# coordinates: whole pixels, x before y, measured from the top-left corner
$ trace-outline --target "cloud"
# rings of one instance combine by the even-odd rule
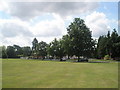
[[[5,12],[12,17],[8,19],[0,19],[0,42],[1,42],[5,45],[9,45],[16,44],[24,46],[27,45],[31,45],[31,43],[34,37],[35,37],[39,40],[37,41],[44,41],[48,43],[54,39],[55,38],[61,38],[62,36],[63,35],[67,33],[66,26],[67,28],[69,23],[72,22],[74,17],[85,16],[86,14],[90,14],[85,17],[84,18],[86,24],[90,29],[92,32],[92,36],[96,38],[97,38],[101,35],[105,35],[111,27],[109,26],[110,20],[108,20],[105,14],[101,12],[92,11],[98,7],[98,3],[92,2],[8,2],[1,2],[3,3],[1,7],[0,5],[0,11],[4,11]],[[43,18],[41,17],[46,16]]]
[[[7,7],[8,7],[6,11],[12,16],[17,17],[23,20],[28,20],[33,18],[37,16],[39,16],[45,13],[54,13],[60,15],[61,17],[65,17],[69,15],[80,14],[81,14],[92,11],[93,10],[98,7],[98,4],[94,2],[10,2]]]
[[[38,21],[37,23],[31,22],[24,21],[17,18],[9,19],[0,19],[0,36],[1,40],[0,40],[5,46],[6,44],[9,45],[13,44],[26,45],[30,45],[31,42],[34,37],[36,37],[40,39],[39,41],[44,40],[48,43],[53,40],[56,36],[56,38],[62,37],[62,35],[66,33],[66,31],[65,24],[63,20],[59,15],[53,14],[51,15],[55,18],[51,20],[46,20]],[[35,23],[33,24],[31,26],[31,23]]]
[[[26,36],[30,37],[34,35],[29,31],[29,29],[27,25],[28,24],[22,21],[17,19],[11,20],[2,20],[1,18],[0,23],[0,32],[3,36],[9,38],[7,37],[11,38],[9,37],[14,37],[22,35],[22,36]]]
[[[104,13],[100,12],[98,12],[94,11],[94,12],[87,16],[86,15],[85,22],[88,27],[88,29],[89,27],[92,32],[92,36],[97,38],[101,35],[106,35],[106,33],[110,30],[109,21]]]
[[[55,37],[59,36],[62,36],[64,34],[64,30],[66,30],[65,27],[64,21],[63,20],[59,15],[53,14],[54,19],[49,21],[50,20],[40,21],[32,27],[31,28],[31,32],[32,30],[33,34],[39,37],[50,37],[57,36]]]

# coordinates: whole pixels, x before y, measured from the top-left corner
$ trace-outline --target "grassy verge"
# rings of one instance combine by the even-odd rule
[[[3,88],[117,88],[118,86],[118,63],[78,63],[71,63],[52,61],[33,60],[28,60],[14,59],[4,60],[6,59],[2,60],[3,70],[3,74],[2,72],[3,78]]]

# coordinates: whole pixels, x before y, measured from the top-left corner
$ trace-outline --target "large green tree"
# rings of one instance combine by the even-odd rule
[[[73,22],[68,26],[67,30],[71,40],[73,49],[74,55],[78,56],[78,62],[80,57],[81,56],[85,56],[89,54],[91,52],[93,44],[92,41],[91,31],[89,29],[85,24],[84,20],[83,20],[79,18],[75,18]]]

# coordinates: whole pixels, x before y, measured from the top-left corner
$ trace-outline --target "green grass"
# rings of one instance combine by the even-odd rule
[[[118,63],[112,62],[114,63],[89,63],[65,62],[51,61],[33,60],[27,60],[13,59],[5,60],[6,59],[2,60],[3,70],[2,76],[3,78],[2,87],[5,88],[117,88],[118,86]]]

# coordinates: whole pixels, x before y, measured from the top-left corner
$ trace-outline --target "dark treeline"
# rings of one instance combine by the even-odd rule
[[[116,59],[120,58],[120,37],[114,28],[110,35],[110,31],[108,31],[108,34],[99,37],[98,41],[93,39],[91,33],[91,32],[87,26],[85,24],[84,20],[83,20],[79,18],[75,18],[73,22],[71,22],[67,29],[67,32],[69,32],[60,39],[58,41],[56,38],[51,42],[48,45],[47,43],[43,41],[39,42],[38,41],[35,37],[32,42],[32,47],[27,46],[25,47],[21,47],[18,45],[9,46],[5,47],[6,46],[1,46],[0,49],[2,53],[2,58],[18,58],[22,57],[37,58],[35,59],[39,58],[43,59],[47,58],[51,59],[56,58],[54,59],[59,58],[61,61],[64,56],[67,56],[68,59],[73,56],[76,56],[78,59],[79,60],[82,55],[82,57],[91,58],[104,58],[104,57]]]

